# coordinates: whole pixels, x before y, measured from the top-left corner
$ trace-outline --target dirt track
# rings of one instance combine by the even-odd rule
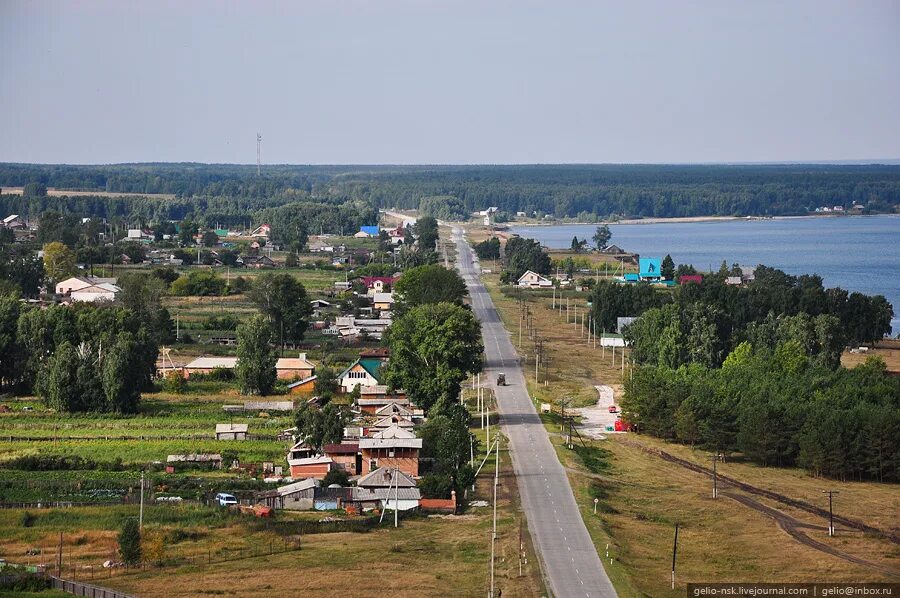
[[[883,565],[866,560],[841,551],[811,538],[802,529],[828,531],[825,526],[809,524],[759,502],[750,497],[728,489],[736,489],[790,506],[827,519],[829,515],[827,511],[811,504],[741,482],[729,477],[718,474],[720,494],[773,519],[781,529],[801,544],[852,563],[867,567],[893,577],[900,578],[900,572]],[[645,446],[638,442],[622,439],[622,443],[660,457],[665,460],[706,476],[712,476],[712,470],[655,448]],[[867,533],[878,535],[900,545],[900,538],[896,532],[883,530],[846,517],[834,516],[835,524]]]

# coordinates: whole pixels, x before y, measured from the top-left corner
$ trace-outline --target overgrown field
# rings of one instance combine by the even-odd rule
[[[34,564],[53,562],[60,531],[63,535],[64,575],[94,580],[103,585],[145,596],[193,596],[205,594],[244,596],[296,595],[300,592],[323,596],[353,588],[362,594],[387,592],[395,596],[473,596],[488,592],[492,520],[490,507],[472,507],[462,516],[402,517],[399,529],[392,528],[393,518],[388,514],[383,524],[369,528],[364,519],[335,512],[279,513],[274,520],[261,520],[212,507],[186,503],[148,505],[144,513],[144,549],[153,562],[165,564],[139,572],[111,571],[98,566],[106,559],[116,559],[116,533],[126,518],[137,516],[137,505],[23,511],[18,509],[0,510],[1,557],[11,562]],[[518,506],[516,486],[508,456],[501,451],[502,467],[499,491],[496,560],[497,587],[508,596],[544,596],[540,572]],[[489,500],[492,492],[493,462],[488,460],[471,500]],[[526,546],[520,572],[519,546],[520,530]],[[297,542],[300,550],[277,553]],[[326,517],[350,523],[318,523]],[[347,525],[358,531],[338,531]],[[475,430],[483,444],[483,431]]]
[[[894,580],[900,570],[900,550],[895,543],[879,535],[838,527],[838,536],[829,539],[824,518],[773,499],[760,497],[734,488],[723,488],[717,501],[711,498],[711,477],[663,459],[655,451],[662,450],[693,465],[711,466],[708,453],[631,434],[616,435],[575,452],[564,447],[557,416],[544,418],[563,465],[567,466],[575,495],[604,565],[621,596],[679,596],[688,582],[748,580],[780,582]],[[525,359],[530,394],[538,401],[559,404],[564,397],[569,405],[591,405],[598,399],[594,384],[612,385],[618,397],[623,374],[620,349],[613,365],[611,352],[589,347],[576,326],[548,307],[551,300],[538,294],[529,301],[538,338],[543,340],[544,362],[537,385],[534,381],[534,343],[523,328],[521,353]],[[761,489],[827,509],[822,490],[836,488],[836,513],[895,534],[900,524],[900,496],[896,486],[873,483],[841,483],[813,477],[801,470],[766,468],[743,463],[738,456],[717,466],[720,474]],[[514,343],[518,344],[519,305],[516,299],[501,292],[497,274],[482,276]],[[670,588],[671,554],[675,523],[679,523],[678,582],[674,593]],[[824,545],[824,550],[798,541],[789,533],[798,533]],[[868,564],[850,561],[840,555],[865,560]],[[593,514],[593,499],[598,498],[598,515]]]

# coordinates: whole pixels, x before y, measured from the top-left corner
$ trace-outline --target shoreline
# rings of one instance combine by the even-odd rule
[[[674,223],[693,223],[716,222],[787,220],[826,218],[833,218],[883,216],[896,216],[896,214],[811,214],[807,215],[785,216],[705,216],[683,217],[656,217],[637,219],[628,219],[616,221],[578,222],[561,221],[528,223],[514,222],[503,223],[511,228],[516,227],[570,226],[634,225],[640,225]]]

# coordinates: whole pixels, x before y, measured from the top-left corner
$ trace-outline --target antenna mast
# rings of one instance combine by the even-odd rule
[[[257,175],[260,176],[260,156],[261,144],[262,138],[260,133],[257,133]]]

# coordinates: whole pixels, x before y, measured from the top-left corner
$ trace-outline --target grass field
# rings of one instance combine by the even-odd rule
[[[575,495],[604,564],[621,596],[682,596],[687,582],[716,581],[885,581],[900,574],[900,548],[885,538],[846,529],[829,539],[822,518],[775,501],[746,496],[742,491],[730,489],[716,500],[711,499],[709,477],[666,461],[642,448],[660,449],[696,464],[709,466],[707,453],[636,435],[610,435],[608,440],[595,442],[586,459],[564,447],[557,422],[546,416],[548,431],[569,474]],[[617,350],[615,366],[609,350],[589,348],[574,324],[566,324],[566,315],[549,309],[550,299],[536,294],[529,301],[537,338],[543,339],[544,361],[539,383],[534,382],[534,341],[523,331],[521,353],[526,359],[530,393],[537,401],[558,404],[566,397],[569,405],[588,405],[597,400],[594,384],[610,384],[618,397],[622,382],[621,352]],[[821,490],[839,489],[836,508],[843,515],[886,530],[900,528],[900,496],[896,486],[871,483],[842,483],[815,478],[798,469],[764,468],[734,460],[719,465],[720,474],[818,506],[826,505]],[[772,518],[726,495],[757,500],[760,505],[804,526],[797,530],[829,548],[872,563],[876,568],[852,562],[798,542]],[[501,292],[497,274],[482,276],[512,338],[517,345],[520,307],[516,299]],[[677,591],[670,590],[671,551],[675,523],[680,523]],[[598,498],[598,515],[593,515],[593,499]]]
[[[314,521],[326,516],[348,518],[342,513],[282,513],[271,523],[228,513],[220,508],[186,504],[176,505],[149,505],[144,511],[147,548],[167,562],[183,564],[124,574],[122,570],[111,572],[97,566],[106,559],[116,559],[116,533],[125,518],[136,516],[138,506],[82,507],[33,511],[36,518],[25,528],[23,510],[0,510],[1,556],[11,562],[31,564],[51,563],[62,531],[65,575],[88,580],[93,573],[98,584],[147,596],[193,596],[205,594],[245,596],[296,595],[301,592],[319,596],[353,589],[360,594],[389,592],[393,596],[470,596],[486,593],[488,588],[492,518],[490,507],[470,508],[465,515],[403,518],[399,529],[392,528],[389,515],[382,526],[367,533],[341,532],[284,536],[279,530],[279,521]],[[507,596],[544,596],[540,574],[518,506],[515,482],[507,454],[501,452],[502,465],[498,495],[498,535],[495,561],[497,586]],[[297,538],[301,550],[206,565],[207,561],[281,547]],[[489,458],[471,499],[490,500],[494,464]],[[526,546],[520,575],[519,551],[520,529]]]

